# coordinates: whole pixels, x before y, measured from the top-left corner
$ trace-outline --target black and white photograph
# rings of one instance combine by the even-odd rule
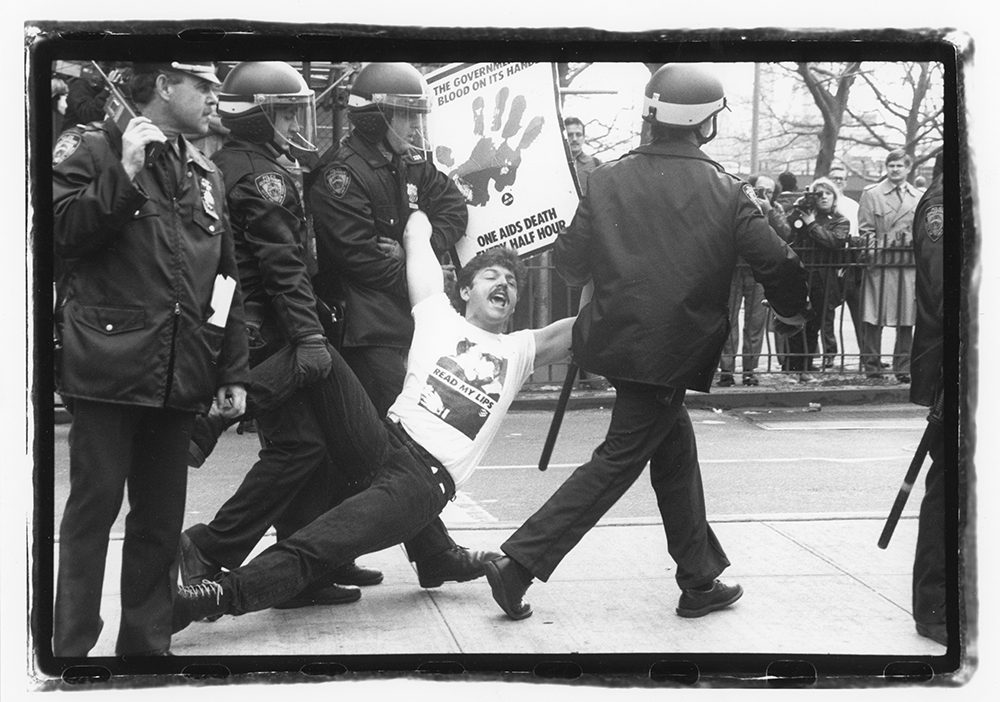
[[[969,690],[981,672],[979,582],[987,584],[981,476],[981,361],[982,171],[970,142],[969,88],[988,89],[977,67],[976,26],[801,28],[781,22],[681,27],[664,16],[627,29],[575,23],[465,26],[336,21],[296,6],[295,21],[145,19],[24,20],[27,352],[25,519],[10,547],[26,556],[21,629],[28,691],[159,689],[306,683],[313,693],[348,694],[345,682],[419,682],[422,695],[457,682],[495,684],[486,695],[636,693],[732,689]]]

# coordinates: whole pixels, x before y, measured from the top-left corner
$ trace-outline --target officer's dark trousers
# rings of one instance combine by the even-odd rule
[[[676,579],[682,590],[711,582],[730,564],[706,519],[704,497],[695,439],[689,415],[683,404],[684,389],[659,388],[610,379],[618,391],[606,440],[595,451],[591,460],[578,468],[539,510],[501,546],[504,552],[530,570],[535,577],[547,581],[558,564],[637,479],[649,461],[651,480],[666,534],[668,551],[677,564]]]
[[[209,524],[195,524],[186,533],[206,557],[229,570],[240,566],[272,525],[276,526],[279,538],[283,538],[313,519],[345,496],[345,482],[340,478],[336,459],[328,456],[323,423],[337,421],[334,417],[327,418],[317,411],[311,395],[315,387],[298,388],[282,405],[256,413],[256,419],[263,442],[258,459],[248,472],[233,496],[228,499]],[[315,495],[324,495],[324,502],[319,504],[314,501]]]
[[[412,538],[434,520],[454,494],[454,484],[446,470],[400,430],[382,418],[371,403],[360,383],[338,354],[333,353],[334,369],[331,374],[332,400],[337,418],[333,427],[330,450],[350,472],[374,474],[370,487],[348,498],[287,538],[279,541],[244,566],[231,572],[227,577],[234,590],[233,613],[240,614],[267,608],[284,601],[325,576],[332,569],[361,555],[386,548]]]
[[[913,616],[916,623],[929,626],[945,624],[946,614],[946,569],[944,445],[939,439],[930,448],[932,463],[925,480],[925,493],[920,507],[918,533],[913,571],[912,594]]]
[[[341,354],[352,370],[371,400],[379,416],[384,418],[402,390],[406,372],[406,350],[397,348],[372,346],[342,348]],[[410,562],[418,562],[448,550],[456,545],[440,518],[435,518],[425,529],[404,543]]]
[[[122,553],[121,590],[121,620],[116,647],[117,655],[157,654],[169,650],[177,547],[183,521],[187,478],[186,456],[194,415],[178,411],[74,399],[69,441],[70,455],[70,491],[61,523],[59,539],[59,564],[55,605],[53,651],[56,656],[85,656],[94,647],[103,626],[100,609],[109,535],[121,507],[127,485],[129,502]]]

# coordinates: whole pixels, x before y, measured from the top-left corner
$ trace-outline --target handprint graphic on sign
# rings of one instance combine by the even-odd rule
[[[449,177],[454,180],[471,206],[483,206],[490,200],[489,187],[492,181],[495,192],[501,192],[514,183],[521,160],[521,152],[530,147],[542,130],[545,121],[543,116],[536,116],[522,129],[522,119],[528,103],[523,95],[516,96],[508,107],[509,88],[503,86],[496,96],[490,134],[485,134],[485,102],[482,96],[475,97],[473,104],[473,123],[474,133],[479,139],[467,160],[449,172]],[[437,160],[446,167],[452,168],[455,163],[450,147],[440,146],[435,151]],[[512,146],[517,137],[516,147]],[[508,117],[504,123],[505,112]]]

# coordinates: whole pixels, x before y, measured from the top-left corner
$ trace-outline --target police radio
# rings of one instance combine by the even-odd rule
[[[115,123],[123,135],[131,120],[138,115],[126,97],[117,86],[100,67],[96,62],[92,61],[92,65],[102,78],[110,93],[104,107],[105,115]],[[151,142],[146,145],[146,158],[147,162],[160,154],[166,145],[160,142]]]

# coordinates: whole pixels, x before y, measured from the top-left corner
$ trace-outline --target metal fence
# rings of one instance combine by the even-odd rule
[[[777,382],[839,384],[874,383],[896,379],[908,380],[909,343],[913,322],[915,265],[911,246],[882,247],[876,242],[866,247],[859,245],[837,252],[836,260],[819,261],[831,251],[807,246],[793,247],[805,263],[809,276],[810,298],[816,318],[804,328],[788,337],[776,332],[773,314],[756,315],[760,327],[746,336],[746,303],[741,297],[730,308],[730,321],[737,330],[723,354],[733,355],[732,373],[737,384],[749,373]],[[580,290],[566,286],[553,268],[549,252],[526,258],[528,276],[513,323],[513,330],[538,327],[576,312]],[[562,363],[538,369],[525,386],[529,391],[563,383],[568,364]],[[745,348],[746,337],[759,339],[759,346]],[[882,324],[861,325],[867,307],[868,320]],[[749,274],[749,268],[741,263],[736,272]]]

